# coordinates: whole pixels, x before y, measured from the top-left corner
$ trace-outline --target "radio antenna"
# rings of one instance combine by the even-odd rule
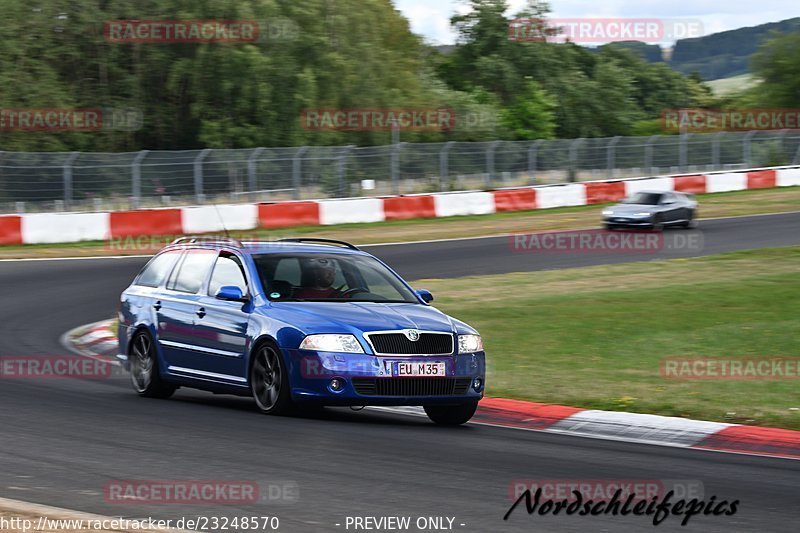
[[[221,223],[225,236],[230,239],[231,238],[226,226],[223,218],[217,204],[213,204],[218,217]]]

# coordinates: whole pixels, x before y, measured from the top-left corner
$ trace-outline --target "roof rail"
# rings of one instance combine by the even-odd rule
[[[317,243],[322,244],[343,246],[348,248],[354,250],[360,251],[360,249],[354,245],[350,243],[344,241],[328,239],[318,238],[287,238],[278,240],[277,242],[311,243]]]
[[[204,243],[215,244],[228,244],[239,247],[242,247],[242,243],[237,239],[229,237],[203,236],[186,236],[175,239],[170,245],[189,244],[200,244]]]

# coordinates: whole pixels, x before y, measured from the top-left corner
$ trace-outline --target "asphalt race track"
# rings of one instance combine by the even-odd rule
[[[287,532],[344,531],[346,516],[455,516],[454,530],[474,532],[515,531],[642,531],[653,527],[648,517],[528,517],[520,507],[506,523],[502,520],[511,503],[510,484],[521,479],[700,480],[706,497],[740,501],[739,511],[734,517],[696,516],[682,529],[674,516],[657,527],[661,531],[796,531],[799,516],[800,465],[798,461],[623,443],[473,425],[452,429],[438,428],[419,417],[329,409],[315,416],[288,418],[260,416],[249,400],[181,390],[169,401],[139,399],[131,390],[125,377],[100,380],[0,380],[0,496],[113,516],[175,518],[206,516],[276,515]],[[118,295],[145,260],[141,258],[0,262],[0,357],[65,354],[58,338],[68,329],[114,315]],[[701,225],[704,249],[678,253],[667,251],[656,254],[565,254],[511,253],[508,238],[489,238],[368,248],[410,279],[548,269],[657,258],[718,253],[732,250],[800,244],[800,212],[791,214],[705,221]],[[256,505],[106,505],[103,486],[112,480],[243,480],[298,488],[300,498]]]

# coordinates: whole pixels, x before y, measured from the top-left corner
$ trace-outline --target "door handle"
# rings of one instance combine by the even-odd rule
[[[157,301],[153,306],[156,311],[160,311],[162,307],[161,302],[159,301]]]
[[[201,307],[196,313],[198,317],[202,319],[206,314],[205,308],[203,308]]]

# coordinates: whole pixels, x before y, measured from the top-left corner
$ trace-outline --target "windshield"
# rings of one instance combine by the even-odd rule
[[[658,205],[661,199],[662,194],[654,193],[648,193],[640,192],[634,194],[630,197],[621,202],[627,204],[650,205]]]
[[[372,257],[356,255],[332,254],[266,254],[254,256],[254,260],[268,298],[272,301],[365,302],[401,303],[419,303],[417,297],[389,270],[381,263]]]

